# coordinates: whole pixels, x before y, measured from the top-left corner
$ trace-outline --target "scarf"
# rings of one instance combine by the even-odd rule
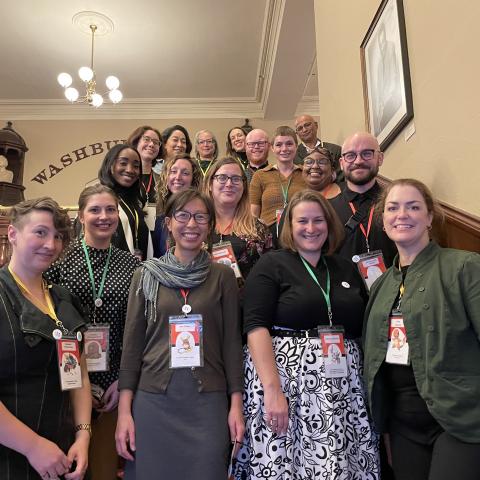
[[[211,262],[209,253],[202,249],[192,262],[186,265],[180,263],[173,253],[174,247],[168,250],[166,254],[160,258],[154,258],[143,262],[140,281],[136,293],[142,291],[145,298],[145,315],[148,320],[156,321],[157,300],[158,290],[160,285],[170,288],[180,289],[181,288],[188,289],[196,287],[202,284],[206,279],[210,271]]]

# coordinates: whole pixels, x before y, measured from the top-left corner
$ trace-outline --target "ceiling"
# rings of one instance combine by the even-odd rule
[[[2,2],[0,38],[0,118],[14,120],[112,118],[146,119],[151,118],[251,118],[280,119],[291,118],[298,112],[318,115],[318,92],[316,78],[314,0],[250,0],[236,1],[214,0],[139,0],[135,2],[128,0],[23,0],[14,2]],[[55,77],[61,72],[69,72],[74,79],[74,86],[82,92],[83,87],[77,73],[79,67],[90,63],[90,37],[72,24],[74,14],[84,10],[101,12],[113,21],[114,31],[108,35],[95,37],[95,68],[98,85],[102,85],[107,75],[114,74],[120,79],[124,100],[118,105],[105,104],[98,109],[84,105],[71,105],[65,99]]]

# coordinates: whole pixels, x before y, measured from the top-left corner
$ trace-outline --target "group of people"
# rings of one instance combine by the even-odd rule
[[[480,463],[480,255],[440,247],[429,235],[441,215],[428,188],[418,180],[400,178],[382,189],[376,179],[384,157],[374,136],[364,132],[353,133],[340,146],[318,140],[316,120],[306,114],[295,119],[295,129],[281,125],[270,139],[264,130],[235,127],[228,132],[225,157],[219,157],[218,141],[209,129],[196,132],[193,146],[186,129],[177,124],[161,132],[150,126],[137,127],[125,143],[111,148],[99,169],[99,184],[85,188],[80,195],[75,239],[70,242],[70,219],[54,200],[47,197],[26,201],[11,208],[8,236],[12,257],[0,274],[0,479],[116,479],[119,455],[125,460],[124,475],[127,480],[158,478],[247,479],[387,479],[380,453],[381,446],[397,480],[476,478]],[[269,150],[276,160],[268,163]]]

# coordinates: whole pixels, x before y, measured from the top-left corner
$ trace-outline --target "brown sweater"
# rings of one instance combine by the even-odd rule
[[[253,176],[249,189],[250,204],[261,206],[260,218],[268,227],[276,222],[276,210],[284,208],[284,200],[282,191],[282,187],[286,189],[291,178],[291,181],[288,190],[287,202],[296,192],[306,188],[302,175],[302,171],[301,167],[296,165],[294,170],[290,176],[286,178],[282,176],[274,165],[270,165],[265,168],[256,172]]]
[[[203,284],[190,290],[187,301],[192,307],[192,314],[201,314],[203,318],[203,337],[204,367],[191,367],[192,374],[197,381],[199,392],[226,391],[230,394],[243,390],[243,378],[242,345],[240,329],[240,316],[237,285],[233,271],[225,265],[213,263],[208,276]],[[145,318],[145,299],[142,292],[137,294],[141,271],[141,266],[134,274],[130,290],[119,379],[119,389],[141,390],[153,393],[162,393],[166,391],[173,371],[169,367],[169,316],[182,315],[181,308],[184,302],[179,291],[162,286],[158,289],[156,322]]]

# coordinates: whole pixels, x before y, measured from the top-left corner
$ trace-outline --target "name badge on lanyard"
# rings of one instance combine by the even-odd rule
[[[325,369],[325,376],[328,378],[339,378],[346,377],[348,374],[344,341],[344,330],[342,326],[335,325],[330,327],[326,326],[322,326],[318,327],[319,337],[320,337]]]
[[[180,368],[202,367],[204,363],[203,352],[203,320],[202,315],[196,314],[191,315],[173,316],[169,316],[169,342],[170,360],[169,365],[171,369]]]
[[[110,331],[110,324],[105,324],[98,323],[89,326],[87,331],[84,334],[84,349],[88,372],[104,372],[109,370]]]
[[[387,352],[385,361],[391,364],[406,365],[410,365],[409,354],[409,347],[407,339],[406,330],[404,324],[403,315],[399,312],[393,312],[390,318]]]
[[[366,253],[359,255],[355,255],[352,259],[357,265],[360,274],[368,290],[370,289],[375,280],[381,276],[386,271],[386,267],[381,249],[375,251]]]
[[[82,387],[82,377],[80,361],[80,355],[79,340],[73,336],[62,336],[62,338],[56,338],[57,356],[57,363],[59,368],[60,386],[62,391],[70,390]]]
[[[223,242],[217,243],[212,246],[212,257],[213,261],[217,263],[221,263],[231,267],[234,272],[237,279],[242,277],[234,251],[231,242]]]

